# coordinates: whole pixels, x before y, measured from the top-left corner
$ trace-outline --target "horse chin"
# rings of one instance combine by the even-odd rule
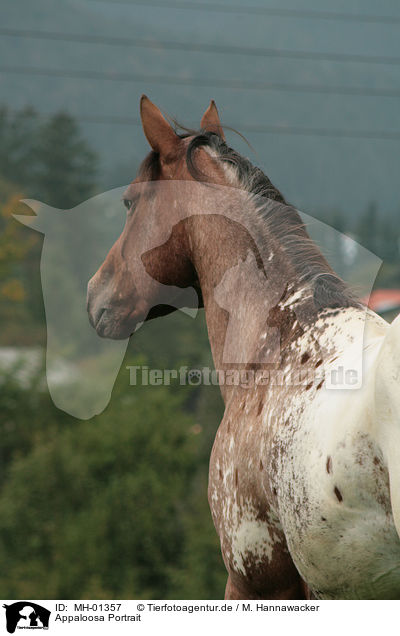
[[[96,332],[99,337],[116,340],[124,340],[129,338],[140,325],[143,321],[131,320],[120,320],[114,316],[110,316],[108,312],[104,312],[95,327]]]
[[[123,340],[129,338],[132,333],[131,329],[127,330],[126,328],[122,329],[117,325],[109,325],[99,325],[96,329],[97,335],[102,338],[106,339],[119,340]]]

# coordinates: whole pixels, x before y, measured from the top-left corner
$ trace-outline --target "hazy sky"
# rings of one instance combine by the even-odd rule
[[[220,0],[217,4],[198,0],[154,0],[147,2],[101,0],[21,1],[3,0],[3,18],[0,33],[0,101],[15,109],[29,103],[45,114],[63,108],[79,117],[84,133],[101,154],[104,180],[101,187],[118,186],[131,178],[148,148],[137,124],[139,95],[144,91],[163,109],[186,124],[197,124],[211,97],[216,100],[222,120],[244,132],[257,155],[237,137],[228,133],[229,142],[261,166],[291,202],[308,212],[336,207],[349,214],[357,214],[372,200],[378,202],[383,212],[397,212],[400,206],[398,187],[400,136],[400,5],[393,0],[374,1],[280,0]],[[18,29],[13,35],[4,29]]]

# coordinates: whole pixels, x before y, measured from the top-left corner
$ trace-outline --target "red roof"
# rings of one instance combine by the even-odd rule
[[[387,311],[394,310],[400,307],[400,289],[377,289],[372,292],[368,298],[368,296],[363,298],[363,302],[367,304],[373,310],[379,313]]]

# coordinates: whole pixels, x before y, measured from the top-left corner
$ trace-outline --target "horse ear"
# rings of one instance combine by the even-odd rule
[[[217,108],[214,100],[211,100],[209,106],[205,112],[201,120],[201,128],[209,132],[215,133],[225,140],[223,129],[221,125]]]
[[[51,228],[53,223],[58,219],[57,213],[64,212],[56,208],[53,208],[39,201],[30,199],[22,199],[19,203],[23,203],[35,212],[35,216],[31,215],[12,214],[13,218],[24,225],[32,229],[45,234]]]
[[[154,105],[146,95],[142,95],[140,102],[140,113],[144,133],[151,147],[155,152],[159,153],[161,157],[168,158],[172,158],[177,154],[181,139],[175,132],[171,126],[166,120],[157,106]]]

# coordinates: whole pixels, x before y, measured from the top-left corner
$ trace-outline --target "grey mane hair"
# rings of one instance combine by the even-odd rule
[[[361,305],[341,278],[330,266],[317,246],[307,233],[306,227],[298,212],[293,206],[263,197],[261,202],[259,196],[252,196],[255,206],[259,229],[266,234],[265,230],[277,240],[297,274],[299,283],[309,289],[317,309],[357,306]],[[306,291],[304,291],[303,300],[307,297]]]
[[[355,298],[346,284],[332,269],[317,246],[309,236],[297,210],[286,201],[281,193],[264,173],[247,159],[228,146],[219,135],[205,130],[196,131],[182,126],[173,120],[176,127],[182,130],[181,138],[191,138],[186,151],[186,162],[189,172],[196,180],[207,181],[207,177],[199,169],[196,164],[196,150],[203,148],[213,151],[221,162],[232,167],[236,175],[238,187],[248,192],[256,210],[255,220],[263,236],[272,235],[279,243],[296,272],[301,283],[310,287],[316,309],[321,310],[329,308],[358,307],[362,304]],[[154,157],[147,160],[152,172],[156,176],[159,163],[157,154],[153,153]]]

